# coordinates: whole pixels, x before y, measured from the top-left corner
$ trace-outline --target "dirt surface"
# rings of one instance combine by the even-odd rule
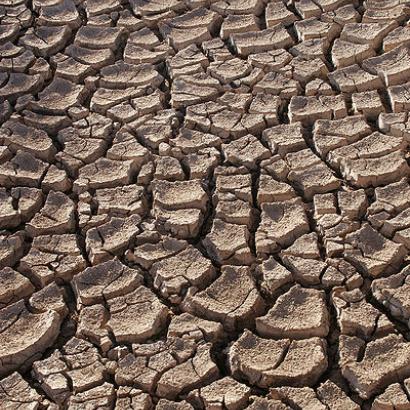
[[[243,410],[358,410],[410,410],[410,1],[395,0],[0,0],[0,410]]]

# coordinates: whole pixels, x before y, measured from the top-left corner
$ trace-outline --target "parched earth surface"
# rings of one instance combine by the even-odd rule
[[[399,0],[0,0],[0,410],[152,410],[238,410],[303,409],[312,410],[410,410],[410,152],[410,3]]]

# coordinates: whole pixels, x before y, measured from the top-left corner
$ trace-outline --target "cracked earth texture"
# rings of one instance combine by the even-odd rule
[[[267,410],[274,409],[341,410],[410,410],[410,1],[391,0],[0,0],[0,410]]]

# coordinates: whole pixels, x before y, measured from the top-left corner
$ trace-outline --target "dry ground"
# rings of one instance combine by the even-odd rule
[[[410,188],[409,184],[410,104],[410,6],[400,0],[0,0],[0,409],[140,410],[343,409],[410,409]]]

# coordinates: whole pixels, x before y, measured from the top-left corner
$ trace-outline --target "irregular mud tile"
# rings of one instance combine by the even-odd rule
[[[313,385],[327,368],[326,343],[324,339],[314,337],[309,339],[293,341],[286,339],[274,340],[261,338],[255,335],[250,330],[245,330],[241,337],[231,345],[228,355],[228,362],[233,376],[246,380],[252,385],[256,385],[263,388],[281,385],[301,386],[306,385]],[[309,357],[309,361],[300,359]]]
[[[11,160],[9,160],[0,165],[0,183],[2,186],[7,188],[17,186],[38,187],[42,179],[48,168],[48,164],[36,158],[28,152],[18,150]]]
[[[140,271],[136,269],[132,269],[124,265],[116,258],[114,259],[92,267],[87,268],[74,277],[71,284],[77,299],[78,307],[82,305],[87,306],[96,304],[100,304],[107,300],[121,296],[133,291],[144,282]]]
[[[163,80],[163,77],[156,71],[154,66],[150,64],[142,64],[138,65],[128,64],[122,60],[118,60],[115,64],[104,67],[100,70],[100,76],[99,84],[101,87],[112,88],[121,87],[121,88],[133,86],[136,87],[152,86],[154,88],[159,87]]]
[[[364,60],[375,56],[376,53],[370,44],[359,44],[337,38],[334,42],[331,53],[332,63],[339,69],[353,65],[359,64]]]
[[[191,339],[197,342],[204,340],[208,342],[216,342],[224,338],[223,326],[219,323],[199,318],[188,313],[182,313],[182,314],[174,316],[169,324],[167,336],[170,337],[178,337]]]
[[[146,210],[146,201],[144,189],[143,187],[135,185],[126,185],[119,187],[113,188],[97,189],[93,198],[97,206],[97,214],[101,215],[106,214],[112,216],[125,217],[134,214],[142,215]]]
[[[291,73],[293,79],[299,82],[302,86],[306,86],[306,84],[310,81],[318,78],[325,79],[327,78],[328,70],[325,63],[323,62],[321,58],[317,58],[308,56],[298,56],[293,58],[287,67],[288,67]]]
[[[93,111],[97,112],[100,114],[105,115],[109,112],[112,117],[115,112],[115,107],[122,103],[126,104],[125,103],[129,101],[133,104],[131,106],[134,110],[138,112],[138,107],[134,107],[134,105],[138,105],[138,101],[133,100],[142,96],[146,93],[146,89],[141,87],[128,87],[123,89],[118,89],[98,88],[91,98],[90,107]]]
[[[326,59],[325,56],[328,52],[329,47],[329,43],[327,39],[323,38],[313,38],[301,42],[289,49],[290,53],[294,56],[310,60],[314,59],[318,61],[318,62],[324,71],[323,63],[326,63]],[[284,69],[287,75],[291,75],[292,66],[288,64]],[[308,65],[306,74],[308,74],[309,67]],[[320,69],[318,72],[320,73]]]
[[[291,123],[300,122],[304,125],[312,125],[317,119],[336,119],[343,118],[347,113],[344,99],[342,95],[334,96],[324,96],[320,95],[315,97],[295,96],[291,98],[289,108],[289,116]]]
[[[374,133],[348,146],[337,148],[329,153],[328,158],[331,165],[339,168],[344,178],[359,187],[377,186],[391,183],[399,180],[401,176],[408,174],[409,170],[408,166],[404,158],[404,149],[406,142],[401,138],[385,135],[375,131]]]
[[[219,150],[213,149],[205,150],[197,154],[188,154],[183,161],[184,166],[188,169],[189,179],[197,179],[199,178],[204,179],[208,178],[211,174],[213,170],[221,161],[221,156]]]
[[[247,386],[238,382],[230,377],[225,377],[214,382],[209,385],[189,393],[187,399],[191,402],[197,405],[202,405],[206,408],[216,407],[217,408],[224,407],[228,410],[238,409],[243,409],[247,406],[251,392],[251,389]]]
[[[278,49],[265,52],[257,53],[253,54],[253,53],[248,56],[248,60],[253,67],[260,68],[265,71],[272,70],[279,70],[286,66],[291,60],[292,56],[289,52],[284,49]]]
[[[249,228],[253,225],[255,218],[255,211],[253,208],[251,186],[251,179],[250,175],[218,175],[216,179],[216,185],[215,192],[212,199],[215,209],[215,218],[223,220],[225,222],[234,224],[245,225]]]
[[[253,322],[252,316],[261,313],[264,307],[264,303],[256,288],[248,267],[243,266],[239,267],[226,265],[222,267],[222,274],[206,289],[195,294],[187,295],[182,306],[183,310],[195,315],[220,322],[229,330],[233,330],[247,325]]]
[[[266,174],[261,174],[258,183],[257,202],[260,207],[262,203],[271,202],[278,202],[284,200],[289,200],[296,197],[296,193],[292,187],[286,183],[277,181],[270,176]]]
[[[292,276],[291,272],[278,262],[271,256],[266,260],[264,261],[256,268],[256,272],[260,275],[260,286],[263,293],[270,297],[274,297],[279,289],[288,283],[292,282]]]
[[[262,211],[260,224],[255,236],[257,254],[261,254],[275,252],[281,247],[285,247],[291,244],[300,236],[310,231],[308,222],[303,205],[300,199],[294,199],[280,202],[264,203],[260,206]]]
[[[134,344],[132,350],[134,354],[125,354],[118,362],[118,367],[116,371],[115,378],[116,382],[121,385],[130,385],[137,386],[145,391],[152,393],[154,392],[157,382],[161,376],[163,374],[170,369],[190,359],[195,353],[196,344],[192,341],[175,338],[171,338],[164,341],[159,341],[147,344]]]
[[[82,81],[88,76],[92,74],[93,69],[90,65],[84,64],[78,61],[73,58],[60,53],[55,55],[50,58],[51,63],[55,66],[55,76],[64,78],[75,83],[78,83]]]
[[[113,188],[119,185],[125,185],[130,184],[138,168],[134,160],[118,161],[105,158],[99,158],[93,163],[86,165],[79,170],[79,178],[74,181],[73,188],[74,192],[79,193],[83,192],[89,189],[108,188]]]
[[[48,57],[58,52],[64,48],[71,36],[71,30],[68,26],[56,27],[41,26],[36,28],[29,28],[19,42],[27,48],[32,50],[37,56]]]
[[[84,86],[75,84],[67,80],[57,77],[43,90],[39,94],[39,100],[31,103],[30,107],[35,110],[38,110],[45,113],[64,115],[70,107],[81,105],[84,101],[89,91]]]
[[[251,404],[246,408],[249,410],[288,410],[291,408],[279,400],[272,399],[256,396],[251,396],[250,398]]]
[[[340,368],[345,365],[345,364],[356,360],[363,351],[365,347],[366,343],[365,341],[357,337],[353,337],[344,335],[340,335],[338,344],[339,358],[338,363]]]
[[[211,230],[202,242],[206,250],[213,260],[221,264],[231,263],[236,264],[250,264],[254,258],[250,249],[249,246],[250,233],[246,225],[239,225],[227,223],[220,219],[214,219]]]
[[[221,93],[223,89],[219,81],[213,78],[209,75],[205,73],[196,73],[188,76],[184,75],[179,77],[173,81],[171,93],[172,94],[171,103],[173,108],[177,109],[211,100],[218,97]]]
[[[324,38],[330,42],[339,35],[340,31],[340,26],[337,24],[324,22],[315,17],[310,18],[295,22],[294,26],[299,39],[299,41],[303,41],[318,38]]]
[[[243,57],[247,57],[249,54],[265,52],[277,49],[286,48],[293,45],[293,40],[282,24],[278,24],[273,27],[258,31],[254,31],[243,33],[235,33],[230,36],[230,40],[238,54]]]
[[[410,370],[410,353],[409,344],[399,335],[391,335],[368,343],[365,349],[363,359],[359,361],[353,358],[345,363],[341,368],[342,374],[348,381],[352,389],[358,393],[361,398],[368,399],[390,384],[400,381],[409,376]]]
[[[22,377],[19,373],[15,372],[0,381],[0,406],[6,409],[14,410],[20,407],[29,410],[34,410],[38,408],[42,399],[35,389],[32,388]]]
[[[298,18],[281,2],[273,2],[267,4],[265,11],[265,19],[266,27],[269,28],[274,26],[282,22],[285,26],[290,26]]]
[[[2,86],[0,89],[0,99],[7,99],[11,102],[15,102],[16,99],[21,96],[29,93],[33,94],[39,91],[43,84],[43,80],[39,74],[31,75],[26,74],[22,73],[14,73],[12,72],[7,75],[7,83],[6,79],[2,79]]]
[[[320,401],[312,388],[304,387],[300,388],[284,387],[276,388],[270,390],[270,397],[277,400],[282,400],[289,404],[293,408],[324,410],[328,408],[327,406]]]
[[[123,29],[115,27],[100,27],[91,25],[87,25],[81,27],[77,32],[74,40],[76,44],[82,47],[86,47],[92,49],[110,49],[114,51],[117,49],[120,44],[122,37],[124,33]]]
[[[306,143],[303,137],[303,130],[300,122],[292,124],[281,124],[264,130],[262,134],[262,139],[269,148],[273,154],[278,154],[283,158],[287,153],[306,148]]]
[[[372,409],[377,410],[396,408],[403,408],[410,407],[410,403],[406,394],[402,386],[398,383],[394,383],[387,387],[385,391],[376,397],[373,402]]]
[[[13,269],[9,267],[6,267],[0,270],[0,309],[1,309],[20,300],[29,297],[33,293],[35,289],[30,280]]]
[[[405,84],[389,87],[387,89],[388,98],[391,108],[393,112],[407,112],[410,107],[409,99],[410,89],[410,83],[405,83]]]
[[[276,72],[269,72],[254,86],[253,91],[255,93],[260,93],[265,92],[282,97],[288,99],[296,95],[300,92],[301,88],[299,82],[296,81],[283,74]]]
[[[279,124],[279,112],[281,108],[281,100],[279,97],[266,93],[257,93],[253,98],[251,103],[249,107],[249,114],[262,114],[265,122],[267,126],[273,126]]]
[[[6,228],[11,229],[31,219],[34,214],[40,210],[43,203],[43,196],[40,190],[33,188],[28,188],[23,187],[19,188],[12,188],[9,192],[4,188],[0,188],[0,228]]]
[[[228,59],[233,58],[233,55],[228,48],[221,38],[214,38],[211,40],[206,41],[202,44],[202,48],[206,56],[210,59],[217,61],[224,61]]]
[[[75,4],[72,0],[61,0],[63,1],[56,2],[49,5],[47,4],[41,6],[39,11],[39,15],[37,19],[37,24],[47,26],[63,26],[67,25],[73,29],[75,29],[79,27],[81,23],[81,19],[77,10]]]
[[[107,14],[111,12],[119,11],[121,8],[121,2],[118,0],[111,0],[107,1],[102,4],[97,0],[88,0],[87,7],[87,12],[88,16],[93,16],[103,14]]]
[[[108,351],[112,346],[112,344],[106,324],[109,319],[109,314],[106,308],[102,305],[97,304],[92,306],[87,306],[82,309],[79,316],[77,329],[76,333],[76,337],[88,340],[100,347],[103,352]]]
[[[350,219],[361,219],[365,213],[368,205],[368,201],[364,190],[360,189],[361,190],[349,191],[340,191],[337,193],[338,203],[340,210],[342,216],[346,216]]]
[[[386,52],[390,51],[397,47],[402,46],[409,46],[410,42],[410,26],[403,26],[405,27],[400,26],[390,32],[383,40],[383,51]]]
[[[322,13],[322,11],[320,7],[315,3],[311,0],[302,0],[299,2],[295,3],[295,8],[297,12],[303,19],[307,19],[313,17],[320,17]]]
[[[28,234],[32,237],[50,234],[60,234],[73,232],[75,227],[74,202],[66,195],[60,192],[50,191],[48,195],[43,208],[31,220],[26,227]]]
[[[228,144],[222,144],[222,150],[224,154],[226,159],[231,163],[237,166],[243,165],[250,169],[254,169],[258,162],[262,160],[270,157],[270,151],[261,144],[258,139],[250,135],[241,138]]]
[[[44,177],[41,186],[42,190],[46,192],[55,191],[66,192],[70,190],[72,186],[72,183],[67,174],[65,170],[57,168],[55,165],[50,165],[45,176]]]
[[[179,181],[183,181],[185,178],[185,174],[181,164],[180,160],[170,156],[160,156],[155,158],[155,167],[154,180],[166,180],[172,182]]]
[[[386,86],[396,85],[407,81],[410,73],[410,54],[406,46],[400,46],[391,51],[384,53],[383,55],[367,59],[362,64],[363,68],[371,73],[379,76],[383,81]]]
[[[219,371],[217,365],[212,361],[210,349],[211,349],[211,344],[202,344],[197,347],[195,356],[188,360],[172,368],[164,373],[159,380],[157,384],[156,394],[161,398],[174,399],[182,393],[187,393],[192,390],[207,385],[217,379],[219,375]]]
[[[123,161],[132,160],[135,167],[139,168],[150,159],[150,154],[147,148],[141,145],[133,135],[129,132],[120,130],[115,136],[110,149],[107,151],[106,156],[108,159],[113,160]]]
[[[324,21],[329,22],[333,22],[337,23],[342,26],[348,23],[352,23],[359,22],[361,18],[360,13],[356,9],[354,4],[351,4],[347,1],[340,1],[338,5],[336,0],[334,3],[334,9],[332,10],[325,8],[322,9],[327,12],[322,15],[321,18]]]
[[[174,79],[182,75],[186,75],[203,72],[209,64],[209,61],[198,46],[192,43],[191,45],[177,52],[175,56],[171,57],[166,61],[167,67],[168,72],[171,78]]]
[[[353,109],[355,114],[361,114],[365,117],[371,121],[376,120],[380,113],[384,112],[384,107],[378,92],[374,90],[375,91],[369,91],[358,93],[352,94],[352,103]]]
[[[199,180],[193,180],[181,182],[155,181],[152,188],[154,199],[153,206],[154,210],[154,214],[157,219],[157,224],[161,226],[166,230],[182,238],[189,237],[193,237],[197,235],[203,220],[203,214],[205,211],[208,197]]]
[[[123,296],[116,297],[108,301],[110,316],[107,326],[112,332],[115,338],[118,343],[137,343],[145,341],[160,332],[164,326],[168,316],[168,310],[150,290],[143,286],[139,286],[134,291]]]
[[[56,283],[51,283],[44,288],[37,292],[36,292],[30,297],[29,302],[30,307],[33,313],[41,313],[46,312],[50,310],[56,311],[61,317],[63,319],[66,317],[69,311],[65,301],[62,289],[55,284]]]
[[[138,235],[136,239],[138,245],[131,251],[127,253],[126,257],[130,262],[140,264],[143,268],[148,269],[156,262],[174,255],[186,248],[189,244],[185,241],[165,236],[161,237],[155,232],[153,240],[145,239],[139,240]]]
[[[151,398],[148,394],[141,391],[132,387],[120,386],[116,392],[117,398],[116,397],[115,410],[126,410],[130,409],[137,410],[150,410],[153,406]]]
[[[216,275],[215,269],[209,260],[204,258],[200,252],[195,248],[190,246],[176,255],[153,264],[149,272],[153,277],[154,283],[154,287],[159,290],[162,296],[168,299],[173,303],[179,303],[187,289],[191,287],[202,289],[207,286]]]
[[[376,279],[372,283],[371,287],[372,293],[378,302],[384,305],[394,317],[405,322],[408,322],[410,315],[408,298],[409,284],[408,274],[410,273],[405,267],[401,272],[395,275],[392,275],[387,278]]]
[[[319,284],[326,268],[326,263],[316,259],[309,259],[299,256],[288,255],[284,255],[282,259],[287,269],[289,269],[295,279],[303,285],[306,286],[315,285]]]
[[[0,29],[0,43],[4,43],[8,41],[13,42],[18,36],[20,28],[18,24],[1,24]]]
[[[325,295],[323,291],[302,288],[300,285],[295,285],[286,293],[278,297],[274,305],[265,316],[256,318],[256,329],[259,334],[264,337],[301,339],[315,336],[322,337],[326,337],[329,331],[329,314],[326,306]]]
[[[410,124],[409,119],[407,113],[380,113],[378,120],[378,126],[380,130],[384,133],[403,138],[408,142],[410,141],[410,135],[409,130]]]
[[[0,338],[1,342],[0,355],[2,366],[0,370],[0,375],[3,376],[23,365],[26,368],[44,352],[49,346],[53,344],[59,334],[61,319],[58,313],[52,310],[39,314],[33,314],[29,312],[25,306],[24,301],[20,301],[0,310]]]
[[[371,128],[367,123],[363,116],[356,115],[337,120],[317,120],[314,125],[313,132],[313,141],[315,148],[324,160],[327,154],[334,149],[355,142],[371,133]]]
[[[347,67],[338,69],[328,74],[328,77],[332,85],[342,92],[348,93],[366,91],[382,88],[382,83],[380,78],[376,75],[364,71],[358,64],[354,64]]]
[[[394,326],[387,317],[365,300],[365,295],[357,289],[346,293],[343,289],[335,289],[332,294],[332,302],[337,314],[337,319],[340,330],[342,334],[346,334],[350,336],[356,336],[367,340],[372,337],[377,337],[384,336],[394,331]]]
[[[384,37],[391,31],[396,28],[398,24],[394,20],[384,23],[349,23],[344,26],[342,31],[340,34],[340,39],[360,44],[368,44],[375,50],[381,47]]]
[[[89,229],[87,232],[85,242],[88,255],[90,260],[93,265],[109,260],[115,255],[120,256],[128,247],[133,239],[140,231],[139,224],[141,220],[140,216],[135,214],[125,218],[121,218],[113,217],[109,222],[94,228]]]
[[[234,58],[225,61],[217,62],[211,62],[207,69],[207,73],[213,77],[220,81],[221,84],[228,84],[243,77],[245,77],[251,73],[252,68],[247,61],[238,58]]]
[[[82,47],[75,44],[70,44],[64,51],[67,56],[70,57],[79,63],[90,67],[95,70],[100,69],[105,66],[114,63],[115,59],[113,52],[109,49],[98,50]],[[73,70],[67,70],[73,72]],[[80,67],[84,69],[81,65]]]
[[[71,396],[68,400],[68,406],[70,410],[79,410],[87,408],[94,409],[108,409],[114,407],[115,397],[115,389],[113,385],[109,383],[105,382],[100,386],[95,387],[91,389]]]
[[[303,192],[304,197],[309,200],[311,200],[315,194],[325,193],[339,188],[341,183],[333,174],[330,168],[322,161],[309,149],[305,149],[297,152],[287,154],[285,158],[290,170],[287,177],[289,181],[293,183],[295,187]]]
[[[50,235],[38,236],[33,239],[32,246],[28,254],[21,259],[18,268],[18,270],[29,277],[35,283],[42,287],[54,281],[68,281],[76,274],[86,267],[86,262],[81,253],[78,243],[78,239],[76,235],[66,234],[60,235]]]
[[[393,1],[392,7],[388,9],[378,8],[369,7],[365,12],[363,16],[363,22],[389,22],[393,20],[397,21],[400,24],[407,20],[410,14],[408,5],[404,3],[395,5]]]
[[[157,404],[156,409],[159,410],[193,410],[194,408],[188,403],[186,401],[174,402],[164,399],[160,399]]]
[[[295,242],[291,246],[281,252],[281,257],[290,255],[313,259],[321,259],[319,247],[318,236],[315,232],[311,233],[300,236],[297,240],[296,238]]]
[[[316,390],[316,394],[320,401],[325,404],[328,408],[337,409],[356,410],[360,410],[360,406],[351,399],[338,385],[328,379],[327,381],[321,384]]]
[[[224,19],[221,26],[220,32],[220,36],[223,40],[227,40],[231,34],[240,33],[245,33],[251,31],[257,31],[259,27],[258,25],[259,21],[257,17],[253,14],[241,14],[243,15],[228,14]]]
[[[64,355],[62,358],[68,368],[63,374],[67,377],[69,384],[74,393],[74,394],[85,391],[89,389],[102,384],[106,376],[106,368],[101,362],[101,356],[95,347],[88,342],[73,337],[64,346],[62,350]],[[46,369],[48,367],[46,363]]]
[[[203,42],[211,39],[212,38],[211,34],[219,25],[221,18],[217,13],[201,7],[166,21],[166,23],[159,23],[159,29],[161,34],[174,49],[180,50],[192,44],[200,45]]]
[[[230,1],[222,0],[220,1],[212,2],[211,9],[224,16],[230,14],[239,15],[250,14],[259,15],[262,13],[264,5],[262,0],[252,0],[248,1],[242,0],[238,0]]]
[[[25,250],[24,241],[26,235],[24,231],[18,231],[14,233],[5,232],[3,231],[0,235],[0,269],[5,267],[14,266],[20,259],[23,255]]]
[[[34,53],[30,50],[26,50],[20,54],[13,57],[6,58],[2,58],[0,64],[0,68],[4,71],[27,72],[30,74],[41,74],[35,72],[35,64],[42,60],[36,60]],[[2,83],[5,79],[6,77],[3,73]],[[44,81],[44,79],[41,75],[41,81]]]
[[[51,115],[35,112],[28,110],[23,110],[21,113],[24,118],[25,124],[34,127],[42,129],[48,133],[53,135],[57,134],[60,129],[67,127],[71,124],[71,120],[67,116],[61,115]]]
[[[397,244],[385,238],[376,231],[368,224],[364,224],[361,229],[346,236],[346,241],[350,246],[345,246],[345,258],[350,262],[355,265],[361,270],[373,277],[378,277],[381,273],[385,273],[397,271],[406,254],[406,251],[402,244]]]
[[[131,64],[136,64],[136,65],[145,63],[154,64],[160,63],[164,61],[170,54],[170,48],[168,44],[160,44],[154,47],[144,48],[143,46],[133,43],[133,37],[130,37],[124,50],[124,62]]]

